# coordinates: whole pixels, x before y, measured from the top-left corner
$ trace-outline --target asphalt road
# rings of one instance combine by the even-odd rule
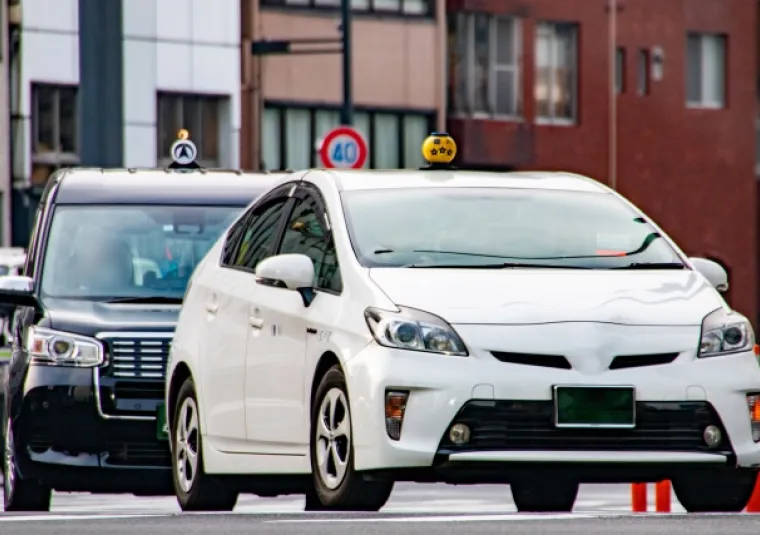
[[[365,535],[492,535],[496,534],[523,535],[559,534],[566,535],[611,535],[615,534],[646,535],[652,534],[727,535],[755,535],[760,525],[760,518],[753,515],[718,516],[714,515],[694,516],[679,515],[669,516],[607,516],[577,513],[572,515],[477,515],[415,516],[380,514],[350,515],[323,515],[311,514],[278,516],[249,514],[215,515],[180,514],[169,516],[114,516],[105,518],[55,515],[41,519],[37,517],[0,516],[0,532],[4,535],[96,535],[126,534],[155,535],[207,535],[258,534],[265,535],[355,535],[358,531]]]
[[[582,485],[573,515],[525,515],[516,513],[508,486],[463,486],[399,484],[385,508],[377,514],[323,514],[303,512],[303,498],[297,496],[266,499],[248,495],[242,495],[233,514],[181,514],[173,497],[141,498],[125,495],[55,494],[50,514],[0,513],[0,535],[46,534],[75,535],[109,535],[139,533],[143,535],[240,534],[300,535],[305,534],[382,534],[469,535],[503,533],[609,535],[621,533],[640,534],[715,534],[738,535],[758,532],[760,516],[751,515],[717,516],[686,516],[673,497],[674,515],[631,515],[630,510],[630,487],[626,485]],[[650,486],[650,503],[654,497],[654,488]]]

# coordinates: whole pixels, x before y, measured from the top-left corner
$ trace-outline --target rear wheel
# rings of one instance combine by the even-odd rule
[[[192,379],[187,379],[179,390],[172,426],[172,469],[175,492],[179,505],[183,511],[230,511],[234,509],[239,495],[222,481],[209,475],[204,472],[200,423],[197,398]]]
[[[578,482],[563,478],[537,477],[534,479],[514,482],[510,486],[515,504],[519,512],[572,512],[579,488]]]
[[[353,447],[350,408],[344,374],[339,366],[333,366],[320,381],[314,400],[312,416],[310,453],[313,476],[313,488],[308,491],[306,497],[306,510],[361,511],[377,511],[385,505],[393,489],[394,481],[370,480],[354,469]]]
[[[10,419],[6,418],[4,435],[3,470],[4,482],[3,486],[4,510],[9,511],[42,512],[50,510],[52,489],[40,485],[36,480],[28,480],[21,477],[16,463],[14,437]]]
[[[680,475],[672,480],[673,490],[678,500],[687,512],[699,513],[706,512],[741,512],[746,506],[753,492],[757,478],[757,473],[749,470],[733,469],[723,469],[714,471],[701,471],[697,473]]]

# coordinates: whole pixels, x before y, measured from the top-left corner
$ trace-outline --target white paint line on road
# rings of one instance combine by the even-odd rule
[[[535,521],[558,520],[591,519],[613,515],[583,514],[536,514],[532,515],[520,514],[503,514],[501,515],[462,515],[426,516],[380,517],[338,518],[317,518],[288,519],[264,521],[268,523],[334,523],[339,522],[343,523],[360,522],[368,523],[383,522],[482,522],[505,521]]]
[[[0,522],[29,522],[52,521],[69,521],[92,520],[106,520],[119,519],[142,518],[169,517],[174,515],[166,514],[130,514],[108,515],[94,515],[20,515],[8,516],[0,515]]]

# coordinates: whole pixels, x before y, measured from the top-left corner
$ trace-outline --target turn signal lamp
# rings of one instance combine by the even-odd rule
[[[399,440],[409,394],[408,392],[386,391],[385,406],[386,430],[389,437],[393,440]]]
[[[747,394],[747,401],[750,418],[751,431],[752,437],[755,442],[760,442],[760,393]]]

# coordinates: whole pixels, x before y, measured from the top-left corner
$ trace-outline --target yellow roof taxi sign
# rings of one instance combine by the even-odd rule
[[[457,152],[457,146],[455,141],[448,133],[438,132],[433,132],[423,141],[422,148],[422,154],[429,165],[426,169],[452,169],[450,164],[455,157]]]
[[[170,148],[172,163],[169,167],[171,169],[197,169],[200,167],[196,162],[198,151],[196,146],[189,138],[190,136],[189,131],[183,128],[178,131],[176,139]]]

